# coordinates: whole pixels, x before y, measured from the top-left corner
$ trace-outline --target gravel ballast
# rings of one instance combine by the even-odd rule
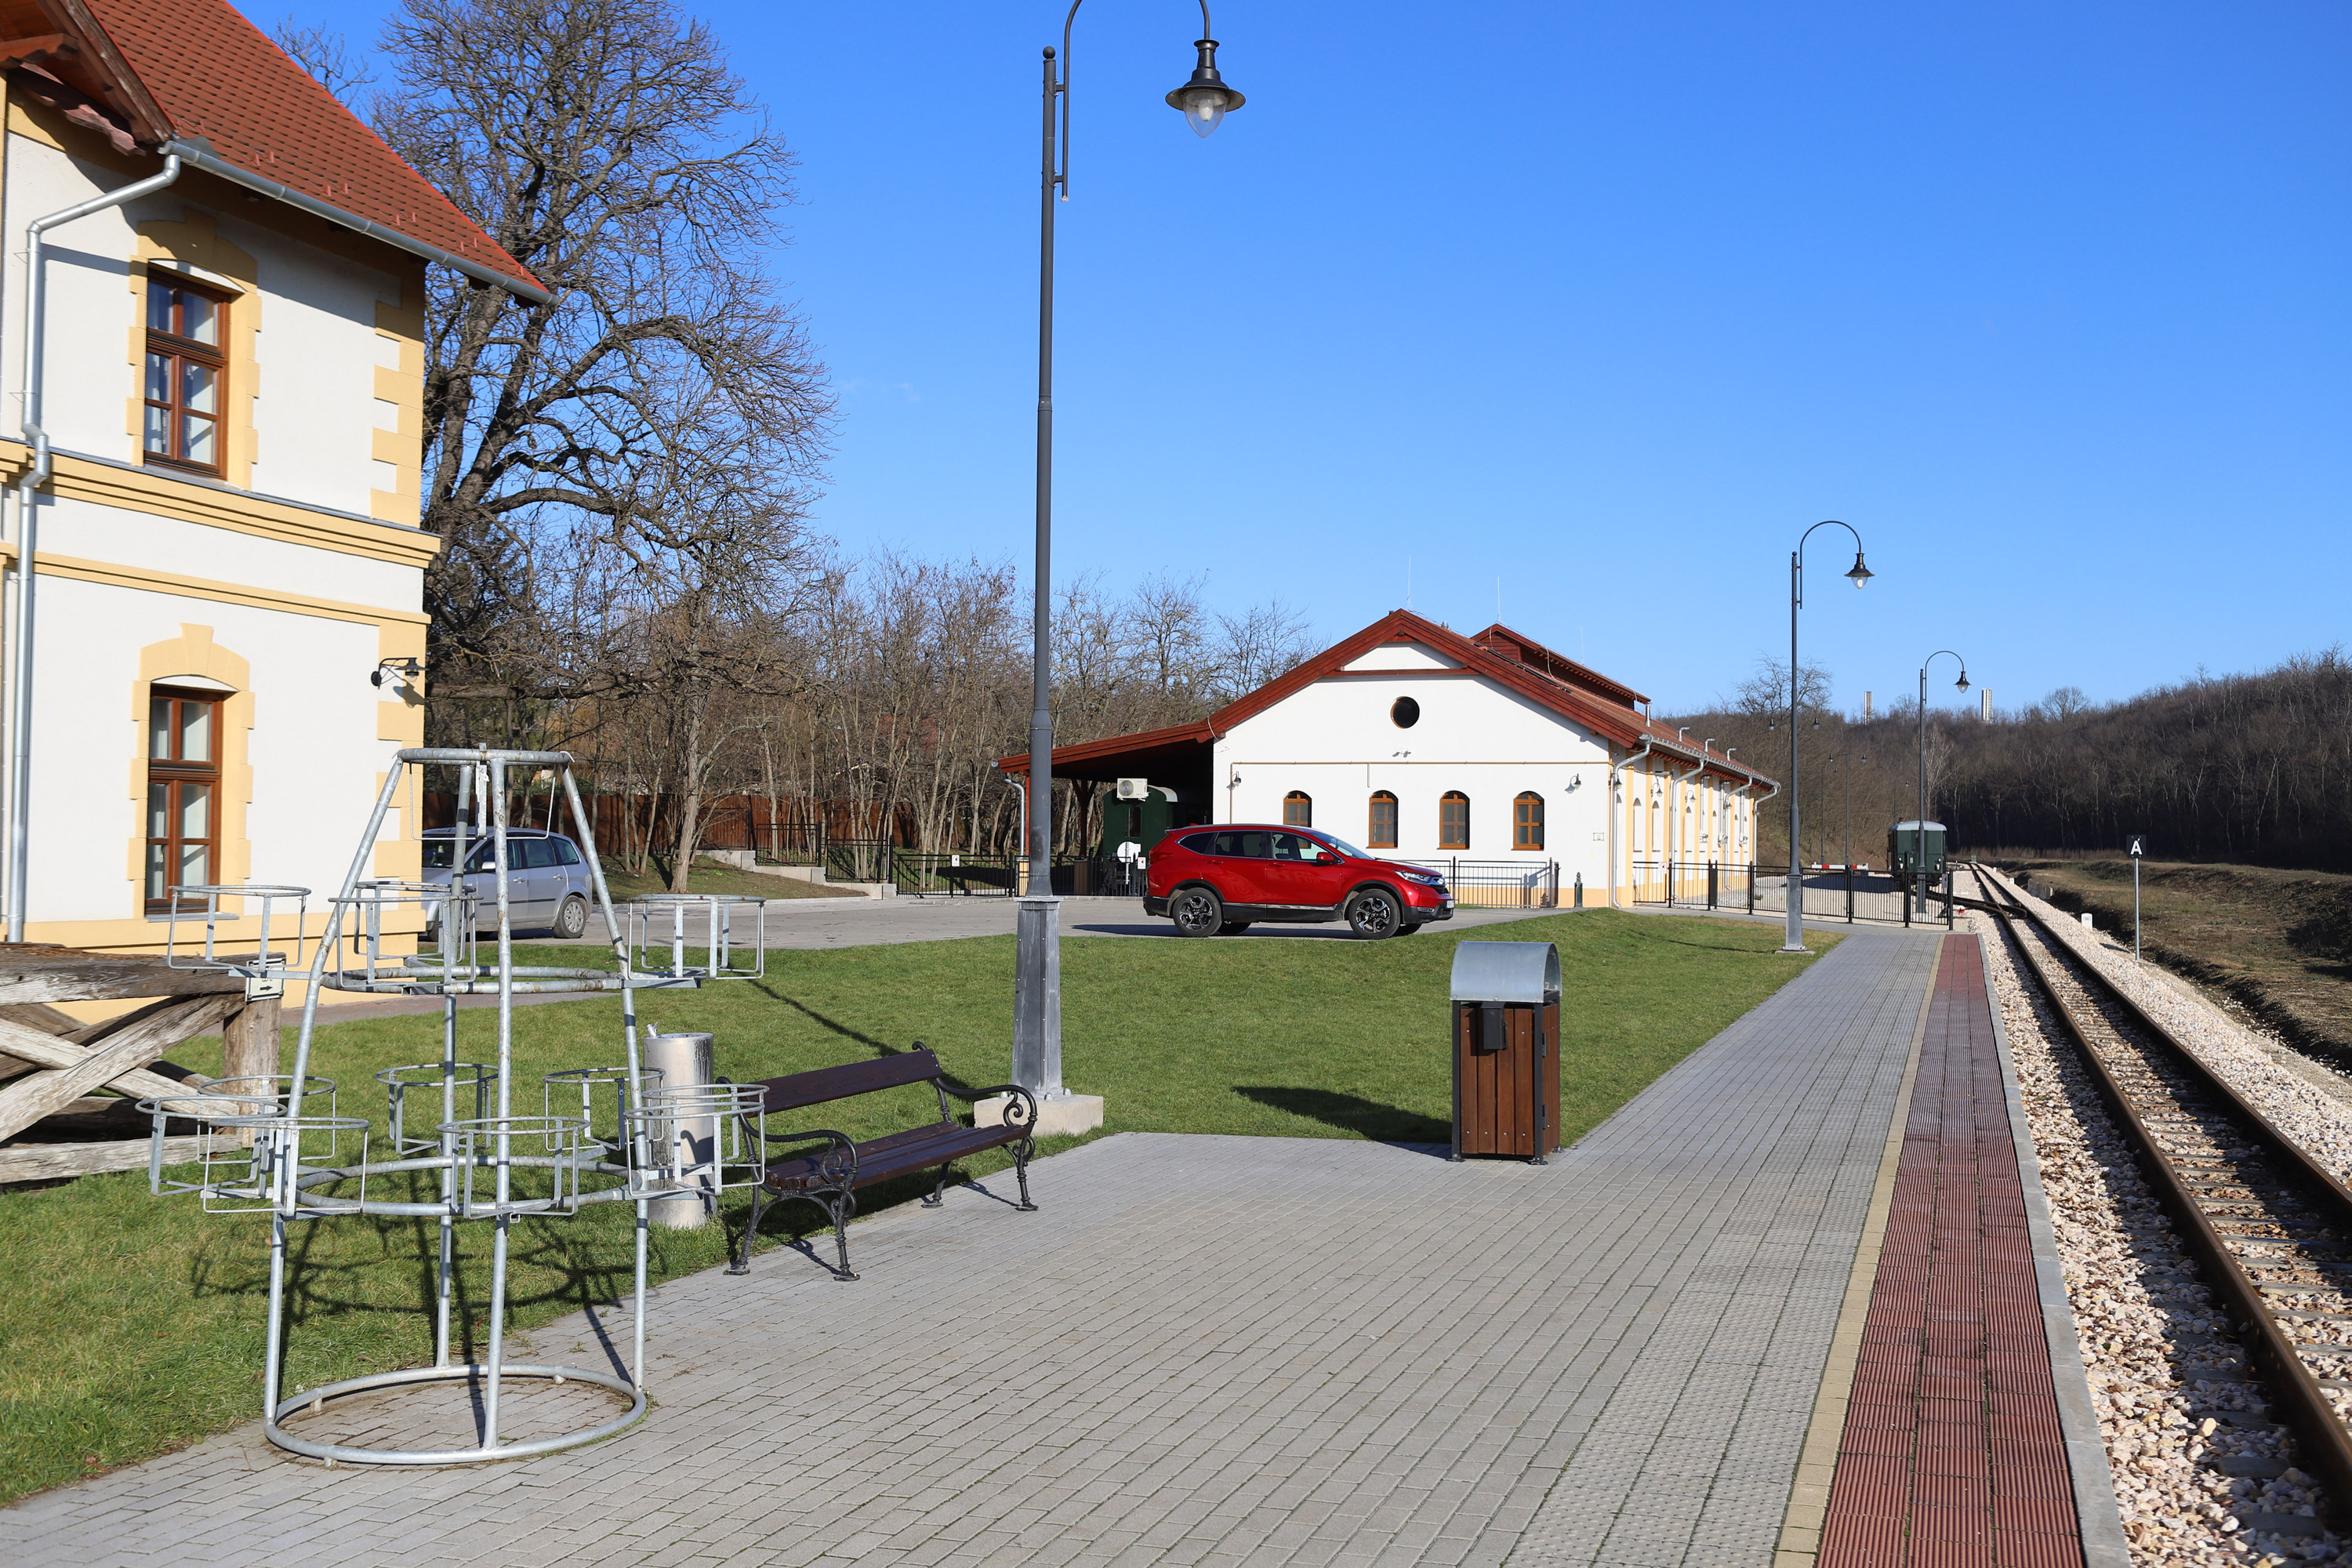
[[[2011,1046],[2098,1420],[2105,1441],[2122,1519],[2137,1562],[2150,1564],[2242,1564],[2338,1561],[2342,1542],[2316,1531],[2317,1484],[2294,1467],[2292,1441],[2260,1415],[2263,1404],[2239,1348],[2064,1034],[2031,983],[2020,974],[1994,921],[1973,912],[1964,917],[1986,940],[1989,969]],[[2267,1115],[2340,1173],[2352,1166],[2352,1085],[2339,1093],[2309,1073],[2336,1076],[2298,1058],[2286,1066],[2252,1031],[2168,976],[2133,970],[2132,958],[2061,913],[2065,951],[2110,976]]]

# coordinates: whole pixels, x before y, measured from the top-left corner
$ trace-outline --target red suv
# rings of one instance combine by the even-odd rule
[[[1318,922],[1345,920],[1358,938],[1375,939],[1412,933],[1427,922],[1452,919],[1454,903],[1442,874],[1410,863],[1375,858],[1328,834],[1297,828],[1245,825],[1202,826],[1171,833],[1150,854],[1145,912],[1171,919],[1179,934],[1189,938],[1237,933],[1255,921]]]

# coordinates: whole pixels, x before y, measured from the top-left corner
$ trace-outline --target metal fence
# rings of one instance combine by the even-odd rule
[[[1441,862],[1415,862],[1444,875],[1457,908],[1554,909],[1560,905],[1559,868],[1558,861],[1480,861],[1457,858]]]
[[[1756,867],[1750,863],[1727,863],[1713,861],[1635,860],[1632,862],[1629,891],[1633,903],[1714,910],[1729,908],[1753,913],[1761,908]]]

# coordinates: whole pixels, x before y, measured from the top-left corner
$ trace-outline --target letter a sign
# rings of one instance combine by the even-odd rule
[[[2145,848],[2145,837],[2140,835],[2132,835],[2128,840],[2128,852],[2131,857],[2137,858],[2144,856]]]

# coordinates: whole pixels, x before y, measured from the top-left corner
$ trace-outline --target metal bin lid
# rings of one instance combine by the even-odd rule
[[[1936,821],[1921,821],[1915,819],[1896,822],[1893,826],[1896,831],[1914,831],[1923,829],[1937,832],[1946,831],[1946,825]]]
[[[1450,998],[1455,1002],[1557,1003],[1561,995],[1560,966],[1555,944],[1543,942],[1465,942],[1458,943],[1451,976]]]

